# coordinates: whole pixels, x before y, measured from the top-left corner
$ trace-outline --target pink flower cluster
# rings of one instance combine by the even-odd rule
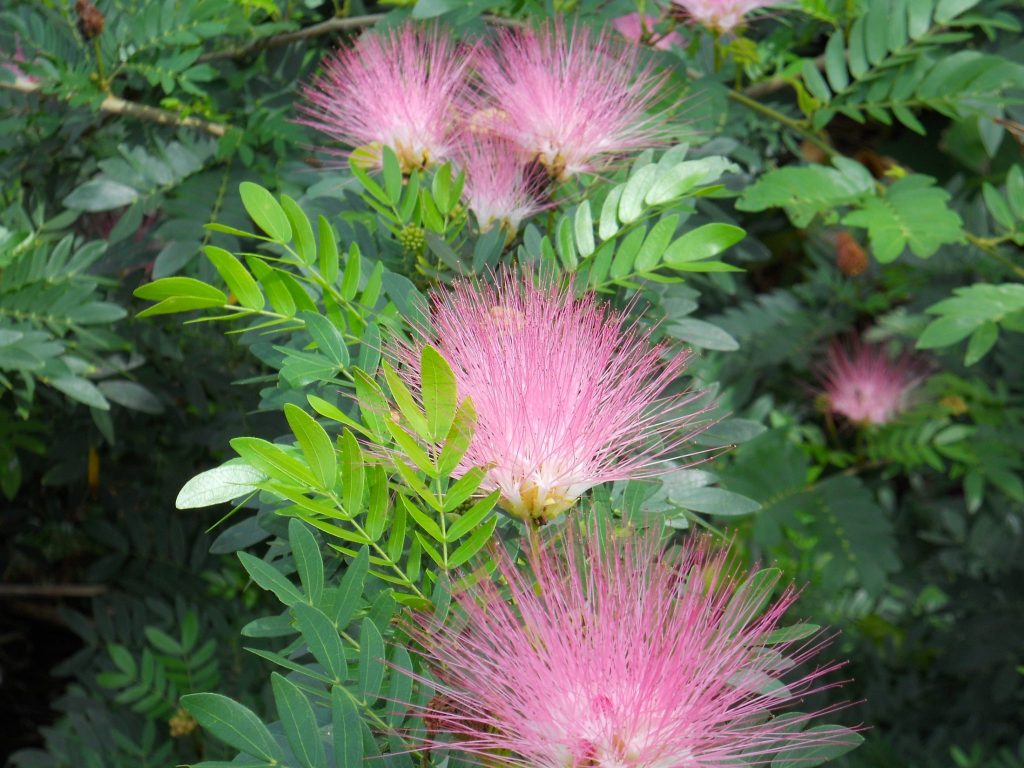
[[[325,63],[323,75],[305,89],[301,121],[349,146],[379,157],[381,145],[393,148],[406,172],[451,159],[466,171],[466,201],[483,230],[497,222],[512,227],[544,206],[531,166],[541,165],[554,181],[603,167],[620,154],[653,144],[660,136],[660,122],[649,113],[659,95],[662,78],[641,61],[641,49],[609,31],[597,33],[556,23],[541,28],[503,30],[490,45],[458,46],[438,30],[407,25],[382,33],[365,34],[353,47],[340,50]]]
[[[654,475],[671,467],[685,442],[708,426],[695,423],[703,410],[693,405],[702,392],[666,392],[689,362],[689,352],[650,344],[649,334],[636,323],[598,303],[592,293],[577,299],[569,288],[546,287],[506,270],[493,287],[467,282],[457,283],[451,291],[433,293],[431,328],[418,328],[415,344],[397,350],[412,389],[419,389],[419,354],[424,344],[433,344],[454,370],[460,398],[470,397],[477,416],[474,436],[457,475],[475,466],[488,467],[484,488],[500,490],[503,509],[524,521],[545,522],[567,511],[585,491],[602,482]]]
[[[860,741],[855,732],[840,728],[802,729],[822,712],[807,715],[789,711],[806,696],[829,687],[823,678],[842,665],[834,664],[793,672],[818,654],[825,644],[819,635],[787,640],[776,634],[783,615],[796,599],[791,587],[761,614],[767,583],[753,588],[726,565],[728,553],[691,536],[681,552],[665,552],[652,535],[619,541],[592,536],[581,542],[569,535],[563,548],[539,547],[528,557],[531,573],[524,573],[500,547],[495,557],[502,587],[487,579],[454,596],[461,617],[439,626],[431,614],[419,614],[410,630],[435,674],[437,695],[421,714],[427,726],[426,747],[448,747],[478,764],[549,768],[724,768],[773,764],[773,758],[812,765],[815,752]]]
[[[782,0],[672,0],[673,4],[692,21],[713,30],[724,33],[729,32],[742,25],[746,16],[754,10],[779,4]]]
[[[824,388],[829,410],[859,425],[878,425],[890,422],[907,407],[909,393],[920,382],[920,370],[908,357],[891,360],[883,348],[857,341],[846,347],[836,344],[831,347],[823,374]]]

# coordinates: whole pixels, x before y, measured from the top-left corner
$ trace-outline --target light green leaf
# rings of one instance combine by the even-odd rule
[[[307,265],[312,265],[317,261],[316,243],[311,224],[308,218],[296,201],[287,195],[281,195],[281,205],[285,213],[295,240],[296,250],[301,260]]]
[[[618,218],[624,224],[629,224],[639,219],[644,210],[644,204],[645,198],[658,176],[658,167],[654,165],[646,165],[635,171],[627,181],[622,190],[618,206]]]
[[[269,191],[262,187],[251,182],[242,182],[239,187],[239,192],[246,211],[257,225],[278,243],[288,243],[292,237],[292,229],[285,211]]]
[[[744,238],[746,233],[742,228],[722,223],[710,223],[699,227],[686,233],[672,243],[665,252],[664,257],[666,264],[673,267],[688,262],[712,258],[730,247]]]
[[[288,402],[284,407],[284,413],[289,425],[297,439],[304,456],[316,479],[318,487],[325,490],[333,489],[337,471],[337,463],[332,440],[320,424],[303,410]]]
[[[909,176],[894,183],[882,198],[872,197],[863,201],[860,209],[847,214],[842,221],[847,225],[867,228],[872,251],[878,261],[884,263],[892,262],[908,247],[915,256],[926,258],[932,255],[943,245],[962,241],[964,237],[961,217],[947,205],[949,194],[944,190],[934,186],[934,179],[922,176]]]
[[[431,345],[425,345],[421,354],[421,394],[426,418],[427,436],[434,441],[440,441],[446,436],[452,425],[458,405],[458,398],[456,380],[451,368],[445,359]]]
[[[186,509],[206,507],[221,503],[228,502],[256,491],[258,484],[266,479],[266,475],[246,463],[229,463],[200,473],[187,481],[178,494],[175,503],[176,509]]]
[[[589,200],[584,199],[576,209],[574,220],[574,229],[575,241],[581,258],[587,258],[594,253],[596,247],[593,228],[593,221],[591,208]]]
[[[237,299],[240,305],[249,309],[262,310],[265,305],[265,299],[257,283],[250,273],[234,255],[224,249],[208,245],[203,248],[204,253],[216,269]]]

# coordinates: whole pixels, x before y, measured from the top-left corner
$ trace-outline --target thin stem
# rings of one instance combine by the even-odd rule
[[[108,90],[109,84],[106,78],[105,71],[99,37],[98,35],[93,38],[93,44],[96,61],[96,69],[100,87],[104,91]]]
[[[209,122],[192,116],[183,117],[171,111],[152,106],[129,101],[113,95],[107,95],[99,106],[100,111],[110,114],[127,116],[160,124],[199,129],[219,138],[229,130],[230,126],[225,124]],[[26,94],[37,94],[51,98],[60,98],[55,94],[43,93],[41,84],[24,77],[16,77],[14,81],[0,81],[0,88],[11,90]]]
[[[1009,237],[993,238],[983,238],[970,233],[964,233],[967,241],[1009,269],[1016,276],[1020,278],[1024,278],[1024,268],[1016,264],[1011,260],[999,251],[997,246],[1009,240]]]
[[[840,155],[837,151],[817,134],[805,126],[802,122],[788,116],[751,98],[742,92],[734,89],[729,89],[728,94],[729,98],[746,107],[785,126],[819,148],[831,158]]]

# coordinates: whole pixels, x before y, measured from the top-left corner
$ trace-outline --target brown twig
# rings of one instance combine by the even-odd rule
[[[261,51],[282,46],[294,42],[337,32],[374,25],[385,18],[387,14],[382,13],[350,17],[337,17],[297,30],[266,37],[246,46],[207,53],[200,56],[196,61],[201,62],[232,58],[243,58]],[[520,20],[490,15],[481,17],[490,25],[515,27],[524,25]]]
[[[197,61],[202,62],[228,58],[242,58],[269,48],[279,47],[297,41],[350,29],[373,25],[384,18],[387,14],[370,14],[361,16],[331,18],[319,23],[293,31],[266,37],[246,46],[207,53],[200,56]]]
[[[168,110],[125,100],[117,96],[107,95],[100,104],[100,111],[110,114],[128,116],[160,124],[199,129],[217,137],[224,136],[230,126],[222,123],[216,123],[189,116],[182,116]],[[27,94],[37,94],[57,98],[55,95],[42,93],[42,85],[24,77],[17,77],[13,82],[0,82],[0,88]]]
[[[83,584],[45,584],[41,585],[23,584],[0,584],[0,598],[15,597],[42,597],[47,598],[51,597],[58,598],[62,597],[81,598],[94,597],[107,592],[106,585]]]

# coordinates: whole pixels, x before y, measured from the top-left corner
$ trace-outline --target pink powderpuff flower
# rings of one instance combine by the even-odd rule
[[[543,524],[569,509],[584,492],[601,482],[651,476],[672,468],[683,444],[708,426],[694,424],[703,411],[693,405],[703,392],[664,393],[686,366],[691,353],[649,343],[649,333],[628,318],[598,303],[592,293],[576,299],[570,288],[542,287],[535,278],[521,277],[510,269],[498,276],[495,287],[464,281],[432,296],[432,329],[419,328],[414,343],[397,349],[404,374],[414,392],[419,388],[419,355],[424,344],[432,344],[454,370],[459,398],[471,398],[476,417],[474,435],[455,476],[475,467],[486,467],[485,490],[499,490],[503,509],[522,520]]]
[[[366,34],[352,48],[340,50],[326,61],[323,75],[302,90],[306,102],[299,107],[304,116],[300,121],[354,148],[363,148],[378,163],[381,145],[393,148],[405,172],[443,161],[452,156],[457,112],[456,102],[464,85],[471,53],[459,49],[449,38],[437,29],[421,29],[408,24],[383,34]]]
[[[641,23],[640,13],[634,12],[620,16],[612,20],[613,27],[626,39],[635,43],[643,42],[644,29]],[[674,45],[679,46],[683,45],[684,41],[680,35],[674,31],[660,36],[655,33],[651,42],[655,48],[662,50],[671,49]],[[651,15],[646,15],[647,31],[652,31],[658,23],[658,17]]]
[[[678,8],[694,22],[710,29],[725,33],[730,31],[743,24],[745,16],[753,10],[779,4],[780,0],[672,0],[673,4]]]
[[[537,184],[528,176],[526,167],[513,146],[506,141],[491,135],[469,133],[460,143],[458,154],[460,164],[466,175],[463,195],[467,205],[476,218],[480,231],[486,231],[496,224],[514,234],[523,220],[538,212],[543,207],[538,198]]]
[[[908,406],[908,394],[920,383],[920,370],[907,356],[892,361],[882,347],[856,341],[847,347],[835,344],[830,348],[823,376],[824,391],[829,410],[844,416],[852,422],[861,425],[884,424],[890,422]]]
[[[611,156],[654,144],[659,136],[659,119],[647,113],[658,97],[664,79],[654,73],[651,64],[640,65],[641,48],[606,30],[594,35],[585,28],[566,29],[560,22],[534,30],[504,30],[495,47],[480,57],[477,65],[483,90],[475,100],[476,114],[470,117],[470,124],[486,120],[485,128],[517,145],[527,158],[543,165],[554,178],[561,180],[584,171],[594,170]]]
[[[550,543],[536,547],[527,557],[532,574],[522,572],[501,547],[495,553],[498,575],[506,587],[485,579],[453,597],[454,617],[441,626],[430,613],[417,614],[410,630],[435,678],[436,697],[420,712],[426,726],[425,747],[459,751],[478,764],[540,768],[730,768],[770,764],[783,753],[795,768],[811,760],[815,748],[857,745],[861,738],[853,730],[837,727],[801,730],[810,720],[834,709],[775,717],[778,709],[791,709],[805,696],[833,687],[823,679],[842,665],[833,663],[794,673],[793,668],[814,658],[826,643],[819,634],[793,633],[795,640],[773,635],[797,595],[791,586],[761,613],[763,603],[775,585],[770,579],[741,581],[736,570],[727,567],[727,549],[712,549],[705,540],[690,536],[680,552],[665,552],[651,534],[621,541],[591,535],[581,542],[568,535],[561,550]]]

